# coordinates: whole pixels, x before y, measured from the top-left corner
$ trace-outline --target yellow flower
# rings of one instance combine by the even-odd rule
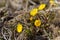
[[[30,17],[30,21],[34,20],[33,19],[33,17]]]
[[[41,20],[35,20],[34,25],[37,27],[41,25]]]
[[[39,9],[35,8],[31,10],[30,13],[31,16],[35,16],[37,14],[38,10]]]
[[[41,4],[38,8],[39,10],[43,10],[46,6],[46,4]]]
[[[50,2],[49,0],[50,4],[54,4],[54,0],[50,0]]]
[[[22,24],[18,23],[17,26],[17,32],[20,32],[18,33],[22,32],[23,27]]]

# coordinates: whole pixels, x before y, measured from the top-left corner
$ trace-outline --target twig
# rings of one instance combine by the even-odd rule
[[[36,3],[35,3],[31,0],[28,1],[34,5],[36,5]]]
[[[3,33],[3,27],[2,30],[2,34],[4,39],[7,40],[7,39]]]
[[[59,10],[60,10],[60,7],[52,7],[52,8],[45,10],[48,11]]]

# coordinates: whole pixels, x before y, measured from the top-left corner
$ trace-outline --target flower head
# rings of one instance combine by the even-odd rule
[[[50,4],[54,4],[54,0],[50,0],[50,2],[49,0]]]
[[[23,27],[22,24],[18,23],[17,26],[17,32],[20,32],[18,33],[22,32]]]
[[[38,10],[39,9],[35,8],[31,10],[30,13],[31,16],[35,16],[37,14]]]
[[[39,10],[43,10],[46,6],[46,4],[41,4],[38,8]]]
[[[37,27],[41,25],[41,20],[35,20],[34,25]]]

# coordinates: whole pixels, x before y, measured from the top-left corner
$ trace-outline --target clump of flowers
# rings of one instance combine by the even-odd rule
[[[35,16],[38,12],[38,10],[43,10],[46,6],[46,4],[40,4],[38,8],[35,8],[30,11],[30,15],[33,16]]]
[[[55,14],[52,14],[52,12],[49,12],[49,13],[48,12],[45,13],[45,10],[44,9],[46,8],[46,4],[41,4],[38,7],[32,9],[29,13],[23,14],[23,16],[20,18],[19,22],[22,22],[17,24],[17,32],[20,33],[22,32],[22,30],[25,30],[27,35],[29,35],[27,37],[34,36],[34,35],[38,34],[38,35],[41,35],[40,32],[44,33],[45,30],[45,33],[50,31],[48,31],[48,26],[50,26],[50,22],[51,22],[51,20],[53,20],[54,16],[51,16]],[[40,11],[43,11],[43,12],[40,12]],[[40,31],[41,29],[42,31]],[[22,25],[24,25],[22,26]],[[43,35],[45,35],[43,34]],[[47,13],[48,13],[48,14]],[[24,27],[23,26],[24,26]]]
[[[39,37],[44,36],[44,39],[46,37],[46,38],[49,38],[52,37],[51,35],[55,36],[52,33],[54,32],[52,30],[50,30],[52,28],[49,26],[54,23],[52,21],[55,21],[53,20],[55,16],[55,15],[57,12],[55,12],[55,10],[53,10],[54,9],[53,6],[55,7],[55,5],[51,5],[51,4],[54,4],[54,1],[53,0],[49,0],[49,3],[46,4],[46,3],[42,3],[42,1],[41,0],[38,0],[41,1],[40,3],[40,5],[37,6],[34,4],[34,6],[36,6],[35,8],[32,8],[32,10],[30,11],[30,7],[29,7],[30,3],[29,3],[29,5],[27,5],[28,7],[27,10],[24,9],[24,6],[21,11],[18,11],[16,10],[16,12],[12,12],[12,13],[15,13],[15,14],[11,15],[11,17],[13,17],[12,20],[10,19],[8,21],[6,20],[8,18],[4,19],[4,16],[1,19],[3,18],[2,22],[3,22],[4,26],[2,24],[3,28],[5,28],[7,30],[7,28],[10,28],[9,26],[11,26],[12,29],[11,31],[10,30],[8,30],[8,33],[13,32],[11,33],[13,36],[11,37],[12,38],[12,40],[15,40],[15,38],[18,38],[16,40],[40,40]],[[50,8],[52,8],[52,10],[50,11]],[[7,25],[4,24],[7,22]],[[8,26],[8,27],[5,28],[5,26]],[[47,6],[51,5],[50,7]],[[8,16],[5,16],[9,18]],[[56,11],[58,11],[57,9]],[[15,24],[17,24],[16,26]],[[14,33],[14,35],[12,33]],[[3,35],[3,37],[5,36]],[[36,37],[38,37],[37,39]],[[9,12],[6,12],[9,13]],[[23,14],[23,13],[25,13]],[[16,14],[18,14],[16,15]],[[4,32],[2,34],[4,33]],[[24,38],[26,38],[24,39]],[[25,1],[24,1],[25,2]],[[34,3],[34,2],[33,2]],[[49,4],[50,3],[50,4]],[[47,7],[48,7],[48,8]],[[47,10],[46,9],[47,9]],[[28,11],[28,12],[27,11]],[[30,12],[29,11],[30,11]],[[6,21],[5,21],[6,20]],[[5,21],[5,22],[4,21]],[[18,23],[17,23],[18,22]],[[3,30],[4,31],[4,30]],[[8,38],[8,37],[7,37]],[[10,38],[10,37],[9,38]],[[14,37],[15,37],[15,38]],[[36,39],[35,39],[36,38]],[[8,39],[7,40],[8,40]]]

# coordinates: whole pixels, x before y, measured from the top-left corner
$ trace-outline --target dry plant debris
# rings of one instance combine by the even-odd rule
[[[0,40],[60,40],[60,4],[59,0],[0,0]]]

